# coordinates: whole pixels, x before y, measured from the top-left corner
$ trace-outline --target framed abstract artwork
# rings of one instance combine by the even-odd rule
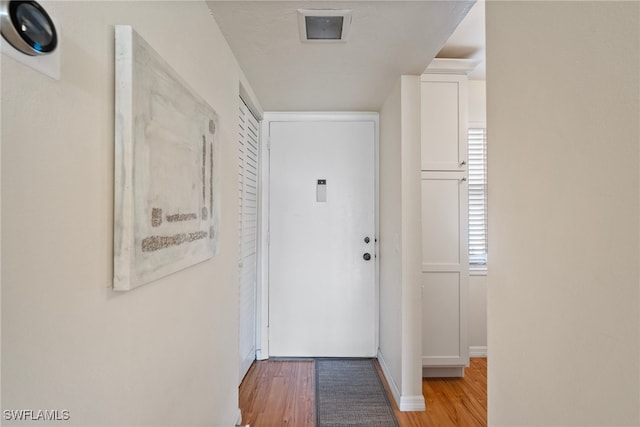
[[[115,193],[114,214],[114,290],[123,291],[129,290],[213,257],[217,253],[219,238],[219,148],[217,133],[217,115],[211,106],[188,86],[165,60],[128,25],[115,27],[115,148],[114,189]]]

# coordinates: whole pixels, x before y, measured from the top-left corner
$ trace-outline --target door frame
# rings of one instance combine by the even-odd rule
[[[268,359],[269,354],[269,223],[270,200],[269,196],[270,182],[270,123],[275,122],[293,122],[318,121],[333,122],[337,121],[356,122],[374,122],[374,211],[375,237],[374,241],[375,301],[375,347],[379,349],[379,264],[377,255],[379,251],[378,239],[379,233],[379,114],[374,112],[265,112],[261,124],[261,140],[260,177],[262,183],[260,192],[259,235],[258,282],[258,315],[259,323],[257,331],[257,344],[256,355],[258,360]]]

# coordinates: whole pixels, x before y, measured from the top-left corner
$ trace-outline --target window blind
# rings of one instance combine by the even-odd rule
[[[476,127],[470,127],[468,130],[468,143],[469,157],[468,161],[469,207],[469,262],[472,269],[482,269],[486,268],[487,255],[488,248],[487,223],[488,218],[487,211],[487,137],[486,128]]]
[[[240,369],[240,380],[244,376],[255,358],[256,326],[257,270],[258,184],[258,158],[259,136],[259,123],[244,102],[240,99],[238,148],[239,162],[239,196],[238,201],[239,207],[238,230],[240,238],[239,253],[239,299],[240,307],[239,330]]]

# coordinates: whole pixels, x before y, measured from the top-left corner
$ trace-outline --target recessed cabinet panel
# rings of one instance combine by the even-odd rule
[[[455,265],[460,263],[460,246],[461,242],[460,229],[460,193],[461,181],[454,176],[435,179],[422,179],[422,258],[423,271],[429,265],[442,264]]]
[[[460,364],[461,357],[460,344],[460,298],[460,272],[443,272],[441,273],[422,273],[423,341],[422,347],[423,364],[435,365]]]
[[[460,159],[459,144],[460,117],[459,110],[459,82],[426,82],[422,81],[421,86],[421,92],[422,106],[421,111],[422,133],[422,170],[449,170],[458,168]]]

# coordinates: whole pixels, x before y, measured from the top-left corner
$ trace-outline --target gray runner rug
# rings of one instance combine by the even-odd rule
[[[316,411],[316,427],[350,427],[354,426],[373,427],[399,427],[398,423],[382,383],[372,359],[315,359]]]

